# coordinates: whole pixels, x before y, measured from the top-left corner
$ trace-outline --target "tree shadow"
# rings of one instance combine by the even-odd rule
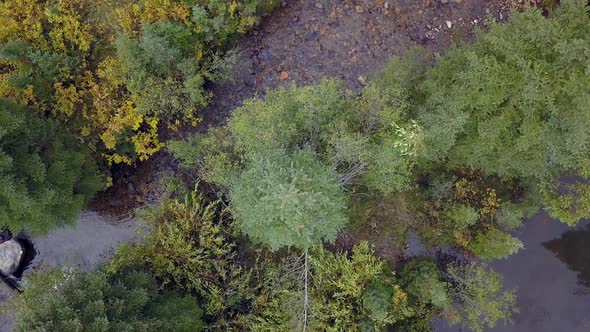
[[[578,283],[583,286],[590,288],[590,226],[587,226],[581,229],[571,230],[565,233],[561,237],[543,243],[543,246],[554,253],[570,270],[577,272]]]

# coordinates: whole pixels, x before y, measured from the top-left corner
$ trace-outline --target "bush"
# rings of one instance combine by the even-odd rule
[[[240,315],[246,312],[257,286],[251,281],[251,270],[240,264],[236,247],[237,233],[229,216],[220,210],[219,202],[207,203],[201,194],[194,192],[190,195],[182,198],[165,201],[161,206],[147,211],[143,218],[149,229],[143,244],[121,244],[109,266],[109,271],[122,271],[131,268],[148,270],[164,284],[198,294],[204,305],[205,313],[213,326],[225,327],[233,325]]]
[[[170,291],[159,293],[155,279],[149,274],[142,272],[128,272],[111,276],[102,271],[92,272],[84,272],[77,270],[49,270],[41,273],[37,272],[28,279],[25,291],[11,302],[15,309],[17,331],[41,330],[46,331],[188,331],[205,330],[201,319],[201,311],[193,297],[180,295],[176,292]]]
[[[477,212],[473,207],[460,204],[457,204],[449,206],[445,211],[446,216],[454,223],[455,227],[461,229],[475,224],[479,218],[479,214]]]
[[[408,293],[414,302],[433,305],[438,308],[446,308],[450,303],[448,292],[448,287],[441,274],[435,262],[428,259],[417,259],[405,264],[401,272],[401,284]]]
[[[488,260],[501,258],[505,258],[517,252],[524,247],[521,241],[495,228],[492,228],[486,231],[478,232],[474,240],[470,243],[468,248],[479,257],[484,260]]]
[[[89,157],[89,153],[72,137],[66,134],[52,121],[40,118],[28,109],[0,99],[0,225],[16,233],[24,229],[34,234],[44,234],[56,227],[72,224],[83,206],[102,186],[97,167]]]

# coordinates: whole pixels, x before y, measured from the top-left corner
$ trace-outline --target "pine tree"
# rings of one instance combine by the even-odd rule
[[[43,234],[56,227],[71,224],[83,206],[102,185],[96,166],[89,157],[88,152],[74,139],[65,133],[52,121],[38,117],[31,110],[0,99],[0,225],[16,233],[24,229],[34,234]]]

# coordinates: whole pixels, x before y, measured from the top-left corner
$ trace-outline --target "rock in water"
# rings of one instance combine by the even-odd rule
[[[13,239],[8,241],[7,241],[0,244],[0,271],[6,275],[10,275],[15,272],[19,264],[21,258],[23,254],[23,250],[20,244]]]

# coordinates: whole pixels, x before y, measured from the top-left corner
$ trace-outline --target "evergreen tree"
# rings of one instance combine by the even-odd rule
[[[298,151],[288,156],[284,151],[276,150],[254,156],[244,172],[232,182],[230,192],[231,206],[239,228],[251,238],[268,246],[274,250],[284,247],[294,247],[304,250],[325,240],[334,240],[337,232],[344,226],[346,219],[344,212],[345,200],[333,169],[316,160],[313,153],[305,150]]]
[[[44,272],[31,275],[24,292],[12,302],[16,310],[16,331],[36,331],[63,332],[86,331],[155,331],[192,331],[199,331],[205,329],[201,319],[201,311],[193,297],[180,295],[172,291],[159,292],[155,278],[148,273],[131,271],[114,275],[108,275],[102,271],[92,272],[84,272],[72,269],[67,271],[51,269]]]
[[[62,132],[54,122],[39,117],[30,110],[7,101],[0,100],[0,226],[7,227],[15,234],[24,228],[34,234],[43,234],[53,228],[72,223],[83,206],[102,185],[97,169],[87,153],[76,140]]]
[[[587,209],[580,208],[588,199],[590,191],[581,183],[569,186],[571,196],[562,188],[555,187],[560,176],[575,174],[586,176],[590,175],[590,74],[590,23],[586,1],[566,1],[546,19],[538,9],[514,14],[508,24],[490,23],[490,31],[478,34],[477,42],[450,51],[432,68],[427,71],[424,81],[418,84],[413,96],[417,119],[424,132],[426,161],[446,161],[453,168],[477,168],[489,175],[495,175],[508,179],[518,178],[541,185],[550,213],[569,223],[588,216]]]

